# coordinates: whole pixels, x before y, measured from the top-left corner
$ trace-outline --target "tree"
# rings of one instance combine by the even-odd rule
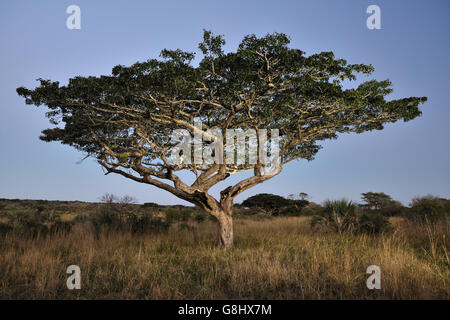
[[[366,204],[363,206],[367,208],[367,209],[374,210],[379,210],[384,206],[389,203],[393,201],[391,197],[391,196],[388,195],[382,192],[367,192],[365,193],[361,193],[362,197],[361,197]]]
[[[304,201],[310,198],[310,197],[307,193],[303,192],[300,192],[298,196],[299,196],[300,200],[304,200]]]
[[[398,201],[394,200],[388,195],[382,192],[367,192],[361,194],[362,198],[365,204],[360,205],[362,209],[376,211],[381,214],[385,216],[391,216],[396,215],[401,213],[403,209],[403,205]]]
[[[292,206],[295,200],[286,199],[284,197],[272,194],[262,193],[263,194],[258,194],[250,197],[243,201],[242,204],[243,207],[251,208],[255,208],[263,211],[269,214],[275,215],[279,214],[280,210],[288,206]]]
[[[46,115],[55,127],[43,130],[41,140],[56,141],[72,146],[93,158],[109,173],[115,173],[138,182],[152,185],[168,191],[178,197],[201,207],[218,220],[221,246],[231,249],[233,242],[232,210],[235,197],[244,191],[279,174],[284,164],[296,159],[312,160],[320,148],[318,141],[337,138],[337,133],[360,132],[383,129],[383,124],[401,119],[408,121],[420,115],[419,104],[426,101],[426,97],[413,97],[388,101],[384,98],[392,92],[390,80],[370,80],[348,90],[343,87],[344,82],[356,79],[356,73],[370,75],[374,69],[371,65],[348,64],[346,60],[335,58],[331,51],[307,56],[300,50],[289,47],[290,39],[283,33],[274,33],[259,38],[254,35],[245,36],[235,52],[224,53],[222,49],[225,42],[222,36],[215,36],[209,31],[204,31],[203,41],[198,45],[203,55],[198,65],[193,65],[194,53],[177,50],[161,50],[161,59],[152,59],[126,67],[121,65],[114,67],[111,75],[70,78],[66,86],[49,80],[39,79],[41,85],[32,90],[20,86],[16,93],[25,98],[26,104],[45,105],[51,110]],[[278,140],[278,154],[268,164],[261,160],[263,150],[257,148],[257,162],[247,159],[242,162],[190,161],[187,148],[178,153],[179,160],[173,162],[170,157],[176,144],[171,137],[175,130],[184,130],[201,137],[200,155],[220,156],[211,150],[211,144],[218,141],[210,131],[218,129],[223,132],[230,129],[253,130],[259,133],[264,129],[275,130],[271,142]],[[208,194],[209,189],[231,175],[248,170],[254,174],[221,191],[219,200]],[[186,170],[196,175],[193,184],[186,183],[175,173]],[[250,149],[248,142],[238,152]],[[203,122],[199,129],[194,122]],[[278,139],[274,138],[278,129]]]

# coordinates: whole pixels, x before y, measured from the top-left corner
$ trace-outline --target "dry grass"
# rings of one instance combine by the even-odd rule
[[[263,220],[240,219],[235,221],[235,250],[224,252],[217,248],[216,225],[210,221],[194,225],[195,230],[188,230],[173,226],[167,234],[141,236],[126,234],[102,235],[98,240],[92,235],[79,227],[67,236],[54,236],[30,239],[9,235],[0,240],[0,298],[5,299],[433,299],[450,299],[449,283],[448,226],[429,227],[413,225],[400,219],[394,220],[395,230],[394,234],[376,236],[315,233],[310,232],[307,218],[292,217]],[[365,269],[372,264],[380,266],[382,274],[381,290],[367,290]],[[81,268],[81,290],[68,290],[66,286],[66,267],[74,263]]]

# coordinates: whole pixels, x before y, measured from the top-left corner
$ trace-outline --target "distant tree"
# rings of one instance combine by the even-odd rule
[[[291,200],[306,200],[310,198],[308,194],[303,192],[300,192],[298,195],[294,194],[289,194],[287,198]]]
[[[274,215],[278,214],[281,209],[292,205],[292,201],[281,196],[271,194],[264,193],[258,194],[250,197],[241,203],[243,207],[252,208],[258,209],[265,212],[265,213]]]
[[[284,197],[272,194],[262,193],[248,198],[242,202],[241,206],[244,207],[256,209],[272,215],[299,215],[301,210],[310,203],[306,200],[295,200],[284,198]]]
[[[27,104],[46,105],[50,110],[46,113],[54,127],[44,130],[41,139],[45,141],[57,141],[71,146],[94,158],[108,173],[115,173],[132,180],[161,188],[184,200],[199,206],[218,219],[220,244],[226,249],[233,246],[232,208],[235,197],[246,190],[279,174],[284,164],[300,158],[312,160],[320,148],[319,141],[337,138],[339,133],[361,132],[383,129],[384,124],[402,119],[408,121],[421,115],[418,105],[426,101],[426,97],[412,97],[389,101],[384,98],[393,91],[389,80],[380,81],[374,80],[363,82],[354,88],[346,88],[349,80],[356,80],[356,73],[368,75],[375,71],[371,65],[349,64],[343,59],[336,59],[331,51],[307,56],[300,50],[288,47],[290,40],[285,34],[275,33],[259,38],[254,35],[245,36],[236,51],[225,54],[222,49],[224,42],[223,38],[205,30],[203,40],[198,46],[204,56],[197,66],[193,66],[194,53],[177,50],[161,50],[161,59],[153,59],[127,67],[120,65],[113,68],[111,75],[70,78],[66,86],[49,80],[39,79],[40,86],[32,90],[20,86],[17,91]],[[175,129],[193,132],[210,141],[214,141],[209,130],[218,129],[224,130],[237,129],[244,130],[279,129],[279,156],[270,163],[271,171],[264,162],[227,163],[184,161],[176,163],[168,161],[174,144],[169,138]],[[248,170],[252,175],[221,191],[219,200],[212,197],[208,190],[231,175]],[[178,171],[192,172],[195,177],[192,185],[182,181]],[[211,153],[210,142],[199,145],[203,154]],[[203,127],[199,129],[193,123],[202,120]],[[262,148],[257,148],[260,160]]]
[[[381,214],[385,216],[392,216],[400,214],[403,210],[403,205],[398,201],[394,200],[388,195],[382,192],[368,192],[366,193],[362,193],[362,199],[366,203],[360,206],[364,209],[376,211]]]
[[[299,196],[300,200],[306,200],[310,198],[310,197],[307,193],[301,192],[300,191]]]
[[[361,193],[362,197],[361,197],[365,203],[363,206],[367,209],[374,210],[379,210],[393,201],[391,197],[391,196],[388,195],[382,192],[368,192],[364,193]]]

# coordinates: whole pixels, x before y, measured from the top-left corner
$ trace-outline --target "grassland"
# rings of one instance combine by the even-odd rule
[[[134,234],[127,232],[103,233],[97,238],[81,224],[75,225],[71,233],[32,237],[8,234],[0,238],[0,299],[7,299],[450,299],[450,265],[448,249],[448,224],[418,225],[400,218],[390,218],[395,230],[391,233],[379,235],[362,235],[314,232],[309,228],[309,217],[280,217],[267,219],[235,219],[235,249],[226,253],[217,247],[217,227],[214,221],[206,220],[202,222],[173,223],[167,232],[151,234]],[[81,267],[81,290],[68,290],[66,286],[66,267],[73,264]],[[370,265],[378,265],[381,269],[381,290],[368,290],[366,286],[366,268]]]

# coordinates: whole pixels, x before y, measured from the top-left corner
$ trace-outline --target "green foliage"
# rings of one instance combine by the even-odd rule
[[[165,210],[166,220],[170,222],[183,221],[187,221],[190,215],[188,211],[186,210],[181,210],[176,208],[172,208],[170,207]]]
[[[411,220],[418,222],[427,222],[434,223],[441,220],[447,220],[450,216],[450,200],[439,198],[430,195],[423,197],[417,197],[413,199],[411,205],[411,209],[406,216]]]
[[[324,203],[324,208],[319,214],[312,217],[311,222],[311,228],[321,227],[332,230],[341,234],[345,232],[360,233],[378,233],[390,230],[390,224],[386,217],[374,212],[369,213],[365,212],[361,212],[356,204],[345,199],[342,199],[333,201],[329,200]]]
[[[358,231],[365,233],[373,234],[377,234],[388,231],[392,230],[392,226],[389,221],[387,217],[381,214],[374,212],[362,212],[358,217]]]
[[[64,221],[57,221],[51,225],[49,229],[49,232],[52,234],[67,234],[71,232],[73,224],[72,222]]]
[[[335,200],[334,201],[328,200],[324,203],[324,208],[322,212],[318,215],[314,216],[311,221],[311,226],[314,227],[320,225],[330,228],[339,233],[342,233],[346,231],[353,231],[356,226],[356,216],[357,208],[356,204],[352,202],[345,199]]]
[[[85,214],[81,213],[76,215],[73,221],[76,223],[82,223],[88,220],[87,216]]]
[[[4,223],[0,222],[0,236],[4,236],[5,235],[13,230],[13,227],[11,225]]]
[[[44,224],[38,219],[36,219],[30,215],[24,215],[18,219],[18,224],[16,224],[15,229],[14,227],[15,232],[34,238],[38,236],[43,236],[47,235],[49,230],[48,227]]]
[[[145,203],[141,206],[144,208],[158,208],[160,205],[156,203],[150,202],[146,202],[148,203]]]
[[[206,220],[207,216],[207,214],[205,213],[196,213],[193,217],[194,221],[198,223],[200,223]]]
[[[309,202],[309,204],[302,209],[301,214],[307,216],[311,216],[318,215],[322,212],[323,208],[322,206],[318,204],[313,202]]]
[[[166,232],[170,226],[171,223],[162,219],[158,217],[155,217],[149,214],[145,214],[138,216],[131,216],[129,223],[131,228],[130,228],[132,233],[138,234],[155,233]]]
[[[360,206],[366,210],[376,211],[381,214],[385,216],[393,216],[401,214],[403,211],[403,205],[399,202],[394,200],[388,195],[382,192],[367,192],[362,194],[362,199],[366,203]]]
[[[261,211],[267,214],[273,215],[277,215],[296,216],[300,215],[302,208],[306,207],[310,203],[306,200],[299,200],[287,199],[281,196],[270,194],[263,193],[252,196],[248,198],[242,202],[241,207],[252,208],[254,212]]]
[[[17,88],[17,92],[30,105],[46,105],[50,111],[46,114],[52,126],[42,131],[41,139],[45,141],[57,141],[71,146],[96,159],[106,170],[140,182],[148,183],[163,188],[192,203],[206,205],[196,192],[179,183],[173,172],[181,170],[205,171],[210,168],[209,164],[198,165],[190,164],[172,165],[164,161],[174,143],[167,139],[175,129],[191,130],[193,119],[202,119],[205,128],[240,129],[254,128],[279,129],[281,165],[297,158],[312,160],[320,148],[319,141],[337,138],[339,133],[381,130],[384,124],[401,120],[408,121],[420,115],[419,105],[426,101],[427,97],[412,97],[389,101],[385,98],[394,91],[389,80],[363,82],[354,88],[348,88],[348,81],[356,80],[358,74],[368,75],[374,72],[373,65],[349,64],[346,60],[335,57],[333,52],[323,52],[306,56],[303,51],[290,47],[290,37],[280,32],[260,37],[249,35],[244,37],[235,52],[223,52],[224,38],[205,30],[203,40],[198,46],[204,55],[197,67],[192,64],[194,53],[180,50],[162,50],[159,58],[136,63],[128,67],[120,65],[113,67],[111,75],[70,78],[65,86],[56,81],[38,79],[40,85],[33,89]],[[225,180],[232,172],[257,169],[254,164],[246,162],[240,165],[228,164],[218,180]],[[172,179],[176,187],[149,178]]]

